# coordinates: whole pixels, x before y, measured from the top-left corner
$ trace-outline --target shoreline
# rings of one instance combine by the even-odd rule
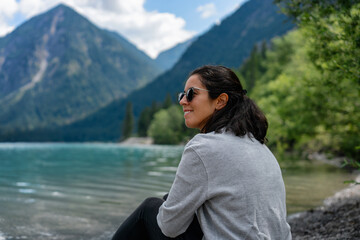
[[[360,239],[360,184],[349,184],[349,186],[336,193],[332,196],[325,199],[322,206],[302,212],[293,214],[288,216],[288,222],[290,225],[293,239]],[[360,174],[358,174],[355,181],[360,182]]]
[[[152,145],[154,144],[154,140],[150,137],[130,137],[126,139],[118,143],[118,144],[123,145]]]

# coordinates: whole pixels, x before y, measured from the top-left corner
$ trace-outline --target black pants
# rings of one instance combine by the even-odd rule
[[[191,240],[202,239],[203,234],[199,224],[195,215],[191,224],[188,228],[185,233],[182,234],[175,238],[170,238],[165,236],[161,231],[157,223],[156,217],[158,213],[159,208],[164,201],[163,199],[157,198],[148,198],[125,220],[113,236],[112,240],[155,240],[170,239],[187,240]]]

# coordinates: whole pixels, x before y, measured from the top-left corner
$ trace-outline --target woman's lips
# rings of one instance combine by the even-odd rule
[[[184,116],[185,116],[191,112],[193,111],[191,110],[184,110]]]

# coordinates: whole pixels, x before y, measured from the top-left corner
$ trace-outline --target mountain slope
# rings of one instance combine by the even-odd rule
[[[179,60],[182,55],[186,50],[196,39],[197,38],[193,38],[181,43],[178,44],[172,48],[165,51],[161,52],[155,60],[155,61],[159,67],[160,67],[164,70],[168,70],[173,67],[175,63]]]
[[[31,19],[5,37],[0,39],[0,103],[1,107],[0,116],[0,128],[4,131],[10,131],[14,129],[26,130],[42,127],[51,127],[64,125],[84,117],[114,100],[123,98],[135,89],[140,87],[151,81],[159,72],[154,61],[124,39],[109,32],[98,28],[86,19],[65,5],[60,5],[47,12]]]
[[[50,139],[54,141],[60,140],[67,141],[109,141],[118,140],[121,135],[121,127],[124,116],[126,103],[129,101],[133,103],[134,114],[138,116],[143,108],[150,105],[154,101],[163,101],[168,92],[175,98],[177,92],[182,91],[189,72],[198,67],[207,64],[221,64],[231,67],[239,67],[243,61],[249,54],[254,44],[260,43],[264,40],[268,41],[273,37],[282,35],[294,27],[287,19],[285,15],[279,13],[279,9],[272,3],[272,0],[250,0],[242,6],[230,16],[223,20],[221,24],[212,27],[208,32],[197,38],[185,52],[173,68],[166,72],[144,87],[132,93],[125,99],[114,101],[105,107],[85,118],[70,125],[55,129],[40,130],[37,132],[19,133],[13,134],[14,139],[26,139],[42,141]],[[39,134],[40,131],[46,132],[46,134]]]

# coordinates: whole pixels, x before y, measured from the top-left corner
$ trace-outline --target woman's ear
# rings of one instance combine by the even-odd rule
[[[229,98],[228,95],[229,94],[223,93],[222,93],[217,97],[216,102],[216,110],[219,110],[226,106],[227,103]]]

